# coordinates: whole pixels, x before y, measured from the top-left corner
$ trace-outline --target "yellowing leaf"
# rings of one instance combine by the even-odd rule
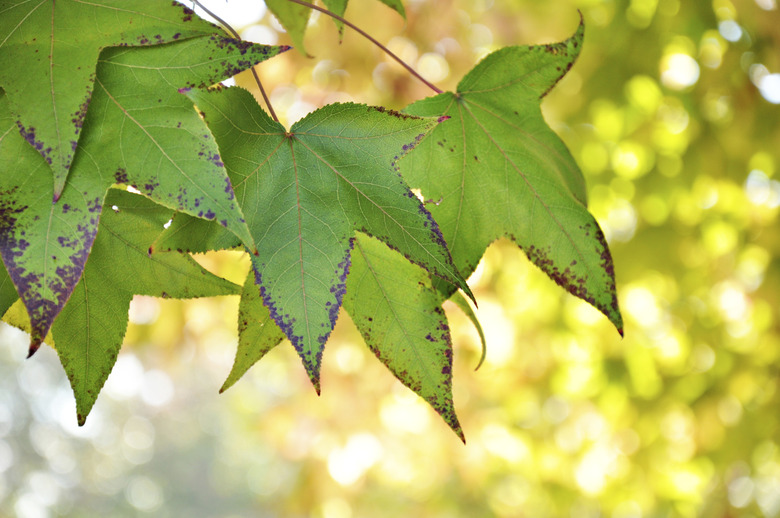
[[[76,397],[78,422],[83,424],[115,362],[126,330],[129,305],[134,295],[182,298],[238,294],[239,290],[237,286],[206,271],[189,256],[176,253],[148,254],[149,247],[170,217],[171,211],[152,202],[140,195],[112,189],[106,198],[106,204],[110,207],[101,218],[100,229],[81,279],[52,329],[58,355],[67,374]]]

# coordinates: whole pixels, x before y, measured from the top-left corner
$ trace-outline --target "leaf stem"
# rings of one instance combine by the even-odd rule
[[[280,122],[273,108],[269,98],[253,65],[250,69],[252,73],[266,105],[271,116],[275,122]],[[192,0],[192,2],[213,18],[238,40],[241,40],[240,35],[225,21],[207,8],[198,0]]]
[[[407,70],[412,75],[418,79],[431,89],[438,94],[444,93],[443,91],[425,79],[409,65],[387,48],[367,33],[355,25],[344,18],[324,8],[307,2],[303,0],[288,0],[288,1],[316,10],[333,18],[348,26],[373,43]]]

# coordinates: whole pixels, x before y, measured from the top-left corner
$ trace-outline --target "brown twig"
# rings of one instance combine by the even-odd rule
[[[259,76],[253,66],[251,70],[255,80],[270,114],[274,121],[279,122],[279,120],[266,93]],[[198,6],[220,24],[237,39],[241,40],[240,35],[226,22],[221,18],[207,8],[197,0],[192,0],[194,4]]]
[[[289,0],[289,1],[323,13],[337,20],[351,28],[373,43],[407,70],[411,74],[439,95],[443,91],[431,83],[424,78],[410,66],[402,60],[395,54],[367,33],[358,27],[342,17],[326,9],[302,0]]]

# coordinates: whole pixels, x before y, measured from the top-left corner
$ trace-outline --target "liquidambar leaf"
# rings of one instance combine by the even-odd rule
[[[76,400],[79,426],[83,424],[115,362],[127,327],[129,304],[135,294],[161,297],[186,298],[239,294],[239,287],[204,270],[190,256],[173,252],[149,255],[148,249],[172,214],[171,210],[157,205],[140,195],[112,189],[106,198],[107,209],[101,218],[100,229],[82,277],[52,329],[58,355],[70,381]]]
[[[17,124],[23,135],[51,165],[54,177],[54,199],[60,198],[92,95],[96,62],[102,48],[117,45],[154,45],[217,32],[218,28],[194,15],[191,10],[175,1],[167,2],[156,0],[95,0],[88,2],[73,0],[7,0],[0,6],[0,84],[8,93]]]
[[[284,340],[285,336],[270,316],[269,310],[263,304],[259,289],[255,281],[254,272],[250,270],[243,287],[239,308],[238,323],[239,342],[235,359],[232,369],[220,390],[220,393],[228,389],[246,373],[248,369]]]
[[[315,387],[319,391],[319,373],[322,350],[334,326],[344,294],[350,253],[356,230],[368,233],[401,252],[406,258],[467,291],[467,284],[456,272],[436,223],[395,171],[396,163],[437,124],[437,119],[423,119],[358,104],[334,104],[316,111],[295,124],[289,132],[268,117],[247,90],[231,88],[189,92],[216,138],[242,208],[257,244],[257,253],[251,257],[262,298],[273,319],[297,350]]]
[[[455,433],[466,442],[455,412],[452,397],[452,371],[453,351],[448,323],[441,306],[441,294],[432,287],[430,276],[425,270],[404,260],[401,256],[378,241],[365,235],[358,234],[355,240],[344,305],[372,352],[406,386],[419,395],[435,409]]]
[[[81,159],[95,161],[102,175],[117,183],[132,185],[151,198],[166,206],[204,219],[215,220],[232,232],[251,250],[253,243],[220,158],[217,146],[192,107],[191,103],[176,87],[183,92],[190,88],[209,86],[284,51],[288,47],[271,47],[213,35],[168,45],[139,49],[109,49],[100,56],[95,92],[80,149],[85,148]]]
[[[379,241],[364,234],[357,233],[351,255],[351,264],[343,303],[370,349],[385,366],[406,386],[419,395],[435,409],[459,437],[464,440],[463,432],[455,413],[452,396],[452,368],[453,352],[447,319],[441,308],[441,294],[433,288],[428,273]],[[247,370],[281,342],[285,337],[262,302],[254,276],[251,271],[244,285],[239,311],[239,343],[233,367],[220,392],[225,391],[243,376]]]
[[[70,188],[64,192],[58,203],[52,203],[53,191],[51,167],[20,135],[13,116],[9,109],[6,95],[0,91],[0,254],[10,277],[24,303],[31,321],[31,353],[35,351],[47,334],[54,319],[64,305],[81,274],[94,239],[105,187],[93,178],[79,177],[72,179]]]
[[[57,203],[52,203],[51,167],[20,135],[4,94],[0,99],[0,223],[0,253],[30,316],[32,329],[31,353],[35,351],[80,278],[96,232],[106,190],[115,183],[132,185],[162,204],[201,217],[218,221],[232,231],[251,249],[253,242],[220,159],[217,146],[189,100],[176,89],[208,85],[287,49],[252,44],[211,35],[153,47],[108,49],[101,56],[95,90],[66,187]]]
[[[310,8],[285,0],[265,0],[265,4],[277,19],[291,38],[294,47],[305,55],[308,55],[305,49],[304,42],[304,38],[305,32],[311,12]]]
[[[504,48],[488,56],[462,79],[456,93],[445,93],[410,105],[405,111],[418,116],[449,115],[451,120],[437,127],[409,158],[401,163],[402,173],[411,186],[420,188],[427,198],[442,200],[429,208],[439,224],[460,272],[467,277],[472,273],[488,244],[504,235],[518,243],[532,261],[559,285],[602,311],[622,334],[622,321],[617,302],[612,258],[603,234],[593,216],[587,211],[583,177],[575,161],[561,140],[546,124],[540,110],[541,99],[571,67],[579,52],[583,37],[582,22],[575,34],[564,42],[549,45]],[[448,295],[453,289],[444,285],[444,290]]]

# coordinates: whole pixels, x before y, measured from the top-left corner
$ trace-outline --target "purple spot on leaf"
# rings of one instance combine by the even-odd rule
[[[51,147],[45,147],[45,144],[41,141],[36,140],[35,128],[33,127],[25,128],[21,123],[17,121],[17,125],[21,134],[29,144],[33,146],[46,160],[51,166],[52,160],[50,156],[52,149]]]
[[[114,178],[116,182],[116,183],[123,184],[128,184],[129,180],[125,169],[120,167],[114,173]]]

